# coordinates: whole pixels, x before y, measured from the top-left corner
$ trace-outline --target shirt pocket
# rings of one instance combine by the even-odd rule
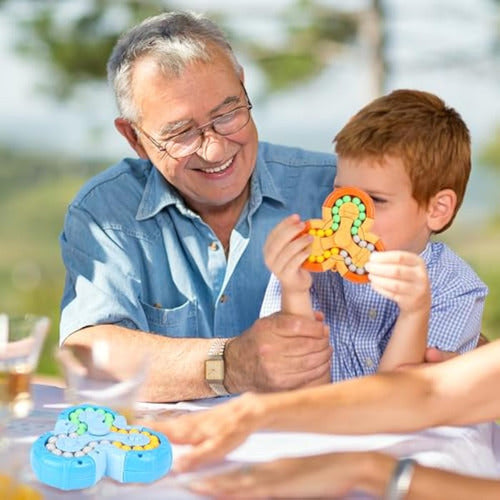
[[[197,318],[197,310],[196,303],[191,301],[186,301],[185,303],[174,308],[168,309],[154,306],[141,302],[150,331],[159,334],[171,337],[195,337],[198,335]]]

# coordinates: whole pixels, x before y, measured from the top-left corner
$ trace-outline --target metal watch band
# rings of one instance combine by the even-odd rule
[[[223,383],[218,383],[206,381],[214,393],[218,396],[227,396],[231,394],[226,390],[226,389]]]
[[[408,493],[410,486],[416,463],[415,459],[405,458],[398,461],[391,478],[384,497],[384,500],[404,500]]]
[[[206,382],[215,394],[219,396],[226,396],[230,394],[225,387],[223,383],[223,379],[225,370],[224,361],[224,355],[225,349],[227,342],[231,339],[227,338],[215,338],[211,342],[207,356],[207,361],[206,359],[205,365],[211,361],[219,361],[222,365],[222,380],[211,380],[206,377]]]
[[[229,339],[230,338],[214,338],[211,343],[209,348],[208,355],[209,356],[219,356],[223,357],[225,349],[226,344]]]

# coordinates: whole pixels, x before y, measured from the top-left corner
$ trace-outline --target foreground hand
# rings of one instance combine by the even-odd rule
[[[238,446],[253,432],[262,427],[264,415],[260,403],[261,396],[248,393],[227,403],[206,411],[200,411],[163,421],[145,422],[140,424],[164,433],[173,444],[193,445],[192,449],[174,460],[174,470],[180,472],[191,470],[198,467],[221,459]]]
[[[389,474],[394,466],[395,459],[379,454],[371,453],[337,453],[314,456],[282,459],[267,463],[262,463],[228,472],[199,480],[191,484],[189,488],[198,493],[227,498],[326,498],[341,497],[356,488],[363,488],[362,479],[366,470],[370,467],[369,463],[374,463],[378,465],[377,471],[382,475]]]
[[[312,319],[280,312],[257,320],[252,327],[230,342],[226,349],[226,370],[225,385],[231,393],[239,393],[247,391],[258,391],[262,392],[284,390],[327,382],[329,378],[332,349],[330,345],[328,327],[322,323],[323,317],[321,313],[316,313],[316,318]]]

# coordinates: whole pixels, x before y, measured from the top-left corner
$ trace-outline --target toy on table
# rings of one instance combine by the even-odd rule
[[[368,283],[368,274],[364,267],[368,260],[371,252],[385,250],[379,237],[369,231],[374,221],[374,207],[371,198],[363,190],[353,187],[336,188],[325,200],[322,207],[322,219],[308,219],[305,231],[314,236],[308,259],[304,262],[303,267],[311,272],[336,271],[344,278],[357,283]]]
[[[42,482],[54,487],[64,490],[82,489],[93,485],[105,476],[120,482],[151,482],[160,478],[169,471],[172,461],[172,451],[170,443],[164,435],[140,426],[129,426],[123,416],[106,407],[88,404],[71,407],[60,413],[53,431],[45,433],[34,442],[31,449],[31,465],[38,479]]]

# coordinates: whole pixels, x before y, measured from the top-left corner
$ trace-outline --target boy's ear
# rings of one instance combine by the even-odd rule
[[[115,127],[122,136],[124,136],[127,141],[130,145],[136,152],[140,158],[145,159],[149,159],[149,157],[141,143],[136,132],[129,121],[120,117],[115,119],[114,123]]]
[[[429,202],[427,212],[427,222],[429,229],[433,232],[437,232],[447,225],[454,216],[457,202],[456,192],[451,189],[443,189],[434,195]]]

